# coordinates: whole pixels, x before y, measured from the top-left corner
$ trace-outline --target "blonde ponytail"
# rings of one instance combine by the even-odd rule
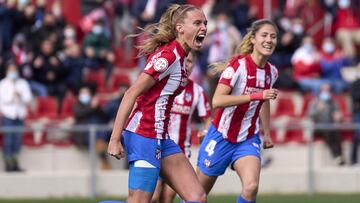
[[[188,4],[182,5],[174,4],[169,7],[166,11],[161,17],[158,23],[151,24],[142,29],[141,33],[130,36],[135,36],[144,35],[147,39],[140,45],[136,47],[139,49],[139,56],[148,55],[154,52],[157,48],[174,40],[177,36],[177,32],[175,28],[177,22],[182,22],[188,12],[199,8],[193,5]]]

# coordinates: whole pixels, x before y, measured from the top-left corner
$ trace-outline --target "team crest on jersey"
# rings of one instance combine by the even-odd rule
[[[211,163],[211,161],[207,159],[205,159],[204,162],[205,167],[208,167],[206,168],[210,167]]]
[[[222,74],[222,77],[226,79],[231,79],[233,77],[234,73],[234,69],[231,67],[227,67],[229,68],[226,68]]]
[[[155,155],[156,159],[160,160],[161,158],[161,150],[160,149],[156,149]]]
[[[192,94],[190,93],[185,93],[185,100],[186,102],[190,102],[192,98]]]
[[[266,84],[269,85],[271,80],[270,75],[266,75]]]
[[[155,63],[154,65],[154,69],[159,72],[164,72],[168,67],[168,63],[167,59],[163,58],[158,58]]]

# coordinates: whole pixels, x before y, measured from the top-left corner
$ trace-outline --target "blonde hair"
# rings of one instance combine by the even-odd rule
[[[131,35],[134,36],[144,35],[148,38],[140,45],[136,47],[139,49],[139,56],[148,55],[155,51],[159,47],[167,43],[168,43],[176,38],[178,34],[176,30],[176,24],[183,21],[187,16],[187,12],[200,8],[190,4],[180,5],[176,4],[171,5],[161,17],[158,23],[148,25],[143,29],[139,28],[142,30],[140,34]]]
[[[243,38],[241,42],[236,48],[234,54],[235,55],[242,55],[251,54],[253,51],[253,45],[251,41],[251,40],[262,26],[265,25],[272,25],[276,31],[277,34],[279,32],[277,27],[275,23],[272,21],[268,19],[259,19],[261,20],[254,21],[251,26],[251,27],[247,29],[247,33]],[[211,66],[215,71],[219,73],[223,71],[226,67],[227,63],[213,63],[215,64],[211,64]]]

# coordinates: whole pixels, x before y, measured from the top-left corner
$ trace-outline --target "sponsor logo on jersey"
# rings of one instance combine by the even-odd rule
[[[174,103],[173,104],[173,108],[172,106],[171,112],[176,113],[189,115],[191,111],[191,107],[189,106],[185,106]]]

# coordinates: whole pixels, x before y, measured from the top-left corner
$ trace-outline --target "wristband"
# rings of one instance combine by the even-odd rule
[[[251,101],[258,100],[263,100],[263,91],[259,92],[253,93],[250,94],[250,99]]]

